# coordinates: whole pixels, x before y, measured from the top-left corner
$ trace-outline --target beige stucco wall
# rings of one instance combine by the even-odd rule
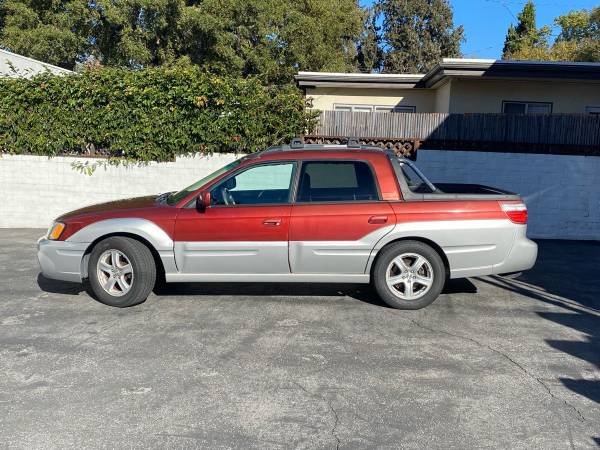
[[[541,81],[480,80],[452,79],[449,112],[454,113],[479,112],[484,113],[502,113],[502,100],[519,101],[549,102],[553,103],[553,113],[586,113],[586,106],[600,106],[600,83]]]
[[[552,102],[554,113],[586,113],[586,106],[600,106],[600,83],[592,83],[557,81],[523,81],[501,80],[453,79],[435,89],[375,89],[322,87],[306,89],[306,96],[313,99],[313,108],[321,110],[333,110],[335,104],[402,106],[416,106],[416,112],[487,113],[502,113],[502,100],[545,102]]]
[[[435,91],[435,110],[430,112],[443,113],[449,113],[451,94],[451,87],[453,81],[449,80]]]
[[[357,105],[362,104],[384,106],[416,106],[416,112],[430,112],[434,111],[435,105],[435,91],[423,89],[366,89],[318,87],[316,88],[306,88],[306,95],[313,99],[313,108],[321,110],[333,110],[335,104],[348,104]]]

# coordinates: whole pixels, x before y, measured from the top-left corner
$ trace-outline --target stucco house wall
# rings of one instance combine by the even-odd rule
[[[452,87],[452,80],[450,80],[438,88],[435,92],[435,109],[428,112],[445,113],[449,112],[450,108],[451,95]]]
[[[336,104],[342,105],[346,104],[357,105],[396,106],[415,106],[415,112],[421,113],[434,111],[436,99],[436,92],[428,89],[417,89],[413,88],[401,89],[371,89],[349,88],[325,87],[306,88],[306,98],[312,98],[312,108],[320,110],[333,110]]]
[[[547,102],[552,103],[552,113],[586,113],[586,107],[593,106],[600,106],[600,83],[593,83],[558,81],[541,81],[495,80],[453,79],[451,83],[450,94],[449,110],[435,112],[466,113],[502,113],[502,101]]]

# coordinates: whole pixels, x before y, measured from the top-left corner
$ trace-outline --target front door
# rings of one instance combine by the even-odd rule
[[[370,254],[376,243],[384,236],[391,231],[395,223],[395,215],[389,203],[381,200],[374,174],[369,164],[365,161],[307,161],[302,164],[296,202],[292,209],[290,232],[290,265],[293,273],[312,274],[364,274]]]
[[[285,162],[270,164],[258,164],[246,167],[226,178],[210,189],[211,205],[202,213],[193,208],[182,209],[177,219],[175,230],[175,256],[179,272],[185,274],[290,274],[288,258],[288,238],[291,210],[290,198],[295,162]]]

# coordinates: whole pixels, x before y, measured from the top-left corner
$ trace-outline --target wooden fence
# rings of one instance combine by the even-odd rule
[[[370,113],[322,111],[314,136],[332,137],[351,136],[374,141],[384,140],[413,142],[415,148],[422,146],[473,148],[479,146],[490,151],[497,148],[537,152],[548,151],[552,153],[575,153],[600,155],[600,116],[587,114],[555,114],[523,115],[478,113],[473,114],[421,113]]]

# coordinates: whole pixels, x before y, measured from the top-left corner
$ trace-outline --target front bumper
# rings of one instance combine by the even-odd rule
[[[53,241],[43,237],[37,241],[37,254],[42,273],[47,278],[64,281],[77,282],[82,282],[82,261],[88,244],[84,243],[74,243],[66,241]]]

